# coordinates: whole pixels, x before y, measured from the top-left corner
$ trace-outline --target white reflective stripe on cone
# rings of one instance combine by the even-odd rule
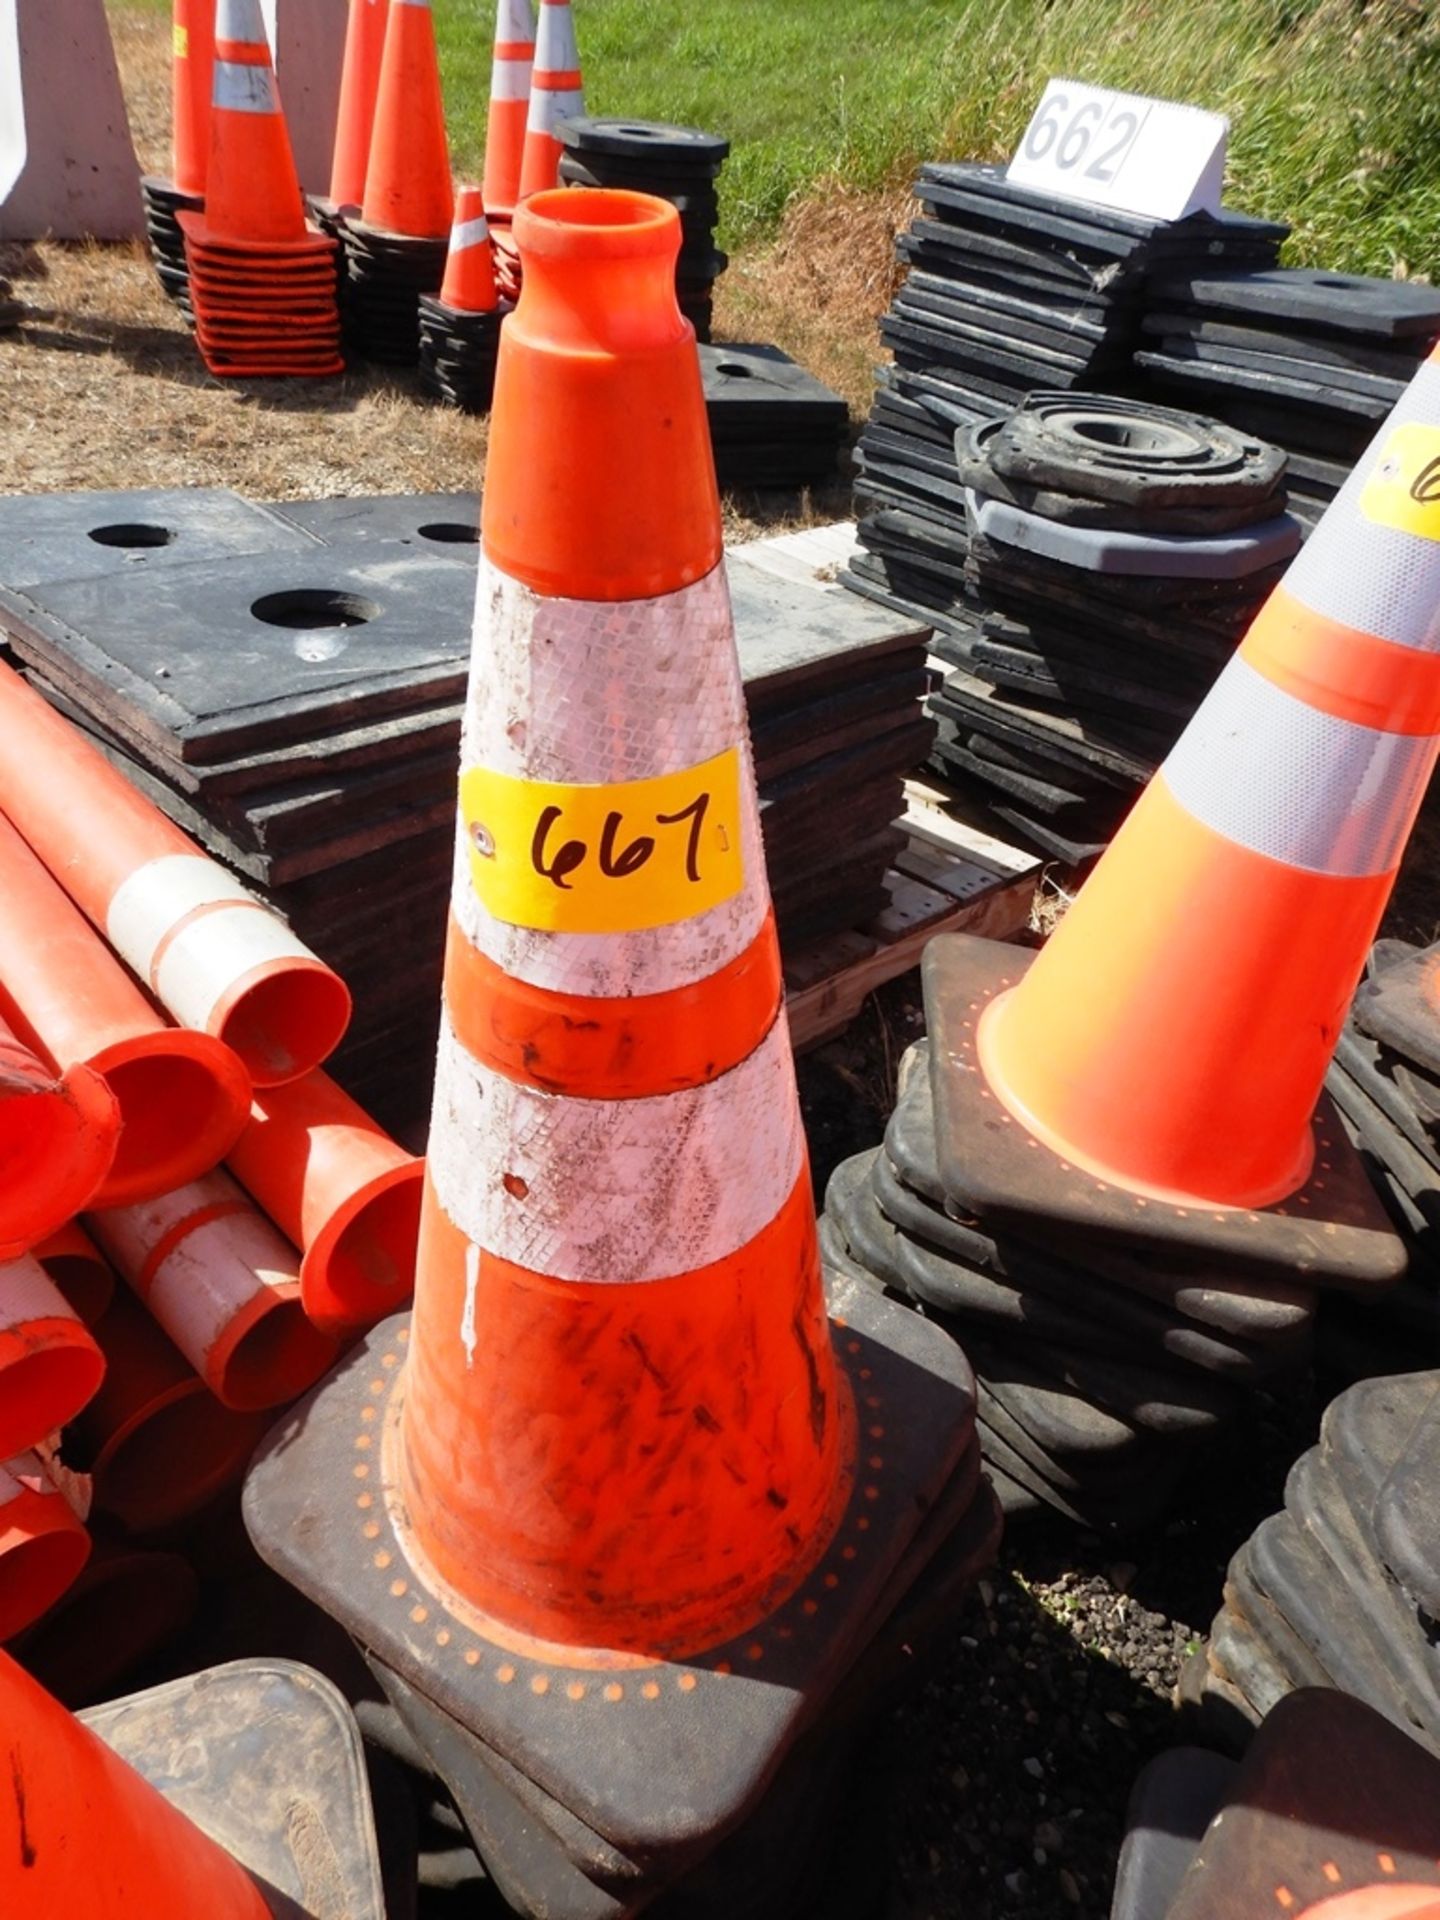
[[[526,132],[558,138],[556,130],[562,121],[585,114],[585,106],[577,75],[574,87],[557,86],[554,75],[542,75],[537,67],[532,79]]]
[[[495,36],[496,47],[519,45],[533,46],[535,38],[535,14],[528,0],[497,0]]]
[[[489,230],[487,221],[482,217],[458,223],[452,230],[450,241],[450,252],[456,253],[472,247],[483,245],[489,242]]]
[[[17,1259],[0,1263],[0,1329],[7,1329],[36,1320],[54,1318],[77,1321],[77,1316],[37,1261],[26,1254]]]
[[[1358,877],[1388,872],[1399,860],[1440,744],[1436,739],[1383,732],[1335,717],[1294,698],[1237,656],[1231,659],[1158,774],[1184,809],[1218,835],[1287,865],[1336,876]]]
[[[269,47],[260,0],[217,0],[215,20],[215,36],[217,43],[227,42]]]
[[[484,909],[471,882],[462,825],[458,835],[452,906],[470,942],[513,977],[547,990],[600,998],[660,993],[707,978],[746,950],[764,923],[769,901],[744,699],[735,657],[727,581],[721,565],[700,581],[668,595],[621,602],[591,602],[539,596],[482,559],[477,590],[476,641],[462,739],[461,774],[477,764],[516,778],[602,785],[645,779],[698,766],[733,747],[739,750],[743,887],[733,898],[684,922],[619,934],[564,934],[511,926]]]
[[[1381,524],[1361,511],[1361,500],[1397,428],[1412,425],[1434,428],[1440,436],[1440,364],[1426,362],[1354,468],[1304,548],[1291,563],[1283,583],[1286,592],[1322,616],[1398,645],[1428,652],[1440,652],[1440,541]]]
[[[270,67],[257,64],[228,62],[217,60],[214,67],[213,107],[229,111],[264,115],[278,113],[279,106],[275,75]]]
[[[552,74],[578,70],[579,60],[573,16],[569,0],[542,0],[536,35],[536,67]]]
[[[491,101],[527,101],[531,91],[533,62],[529,59],[497,56],[492,63]]]
[[[697,1088],[655,1098],[600,1102],[546,1094],[517,1084],[474,1061],[445,1022],[440,1041],[429,1166],[438,1199],[448,1218],[475,1246],[533,1272],[564,1280],[621,1284],[665,1279],[723,1260],[745,1246],[770,1224],[792,1192],[804,1165],[804,1143],[784,1015],[749,1057],[722,1077]]]

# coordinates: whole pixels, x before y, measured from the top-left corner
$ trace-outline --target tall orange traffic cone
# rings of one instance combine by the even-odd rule
[[[454,209],[440,76],[430,0],[390,0],[362,204],[363,223],[386,234],[443,240],[448,234]]]
[[[519,198],[536,40],[535,17],[529,0],[497,0],[495,33],[483,181],[483,208],[489,217],[509,222]]]
[[[34,1452],[0,1462],[0,1642],[8,1641],[43,1615],[80,1576],[90,1554],[90,1541],[83,1524]]]
[[[210,155],[210,126],[215,50],[216,10],[212,0],[174,0],[172,32],[173,184],[182,195],[204,198]]]
[[[1167,1232],[1221,1250],[1305,1247],[1301,1263],[1360,1282],[1394,1275],[1397,1243],[1369,1232],[1368,1184],[1338,1170],[1346,1148],[1332,1116],[1314,1120],[1322,1082],[1440,745],[1440,506],[1427,496],[1429,464],[1440,460],[1440,355],[1419,371],[1040,955],[1022,968],[1008,951],[972,941],[938,942],[927,965],[946,1034],[935,1064],[942,1156],[962,1195],[980,1210],[1033,1210],[1106,1231]]]
[[[87,1065],[74,1064],[58,1078],[0,1017],[0,1260],[26,1251],[58,1229],[88,1202],[111,1167],[119,1136],[120,1114],[115,1098],[102,1076]]]
[[[385,38],[389,0],[350,0],[329,195],[335,207],[359,206],[363,197]]]
[[[556,129],[560,121],[585,113],[580,66],[570,0],[540,0],[533,71],[518,194],[520,201],[557,185],[562,147]]]
[[[345,1030],[351,1005],[345,984],[292,934],[278,916],[205,855],[11,668],[0,664],[0,783],[9,817],[71,899],[179,1023],[212,1034],[232,1048],[257,1086],[301,1077],[329,1055]]]
[[[0,1652],[0,1764],[9,1787],[0,1804],[0,1908],[9,1920],[59,1920],[84,1914],[87,1920],[131,1920],[141,1912],[153,1920],[182,1920],[182,1916],[204,1914],[207,1920],[271,1920],[271,1911],[255,1884],[234,1860],[38,1686],[9,1656]]]
[[[26,1256],[0,1265],[0,1459],[34,1448],[81,1412],[99,1389],[106,1369],[102,1353],[83,1323],[33,1259]]]
[[[692,1857],[745,1811],[907,1583],[900,1562],[973,1441],[968,1369],[944,1335],[868,1289],[840,1282],[839,1320],[828,1322],[721,546],[720,516],[693,334],[674,301],[678,214],[649,197],[588,191],[539,195],[516,211],[525,292],[502,332],[460,787],[460,824],[413,1330],[389,1321],[272,1437],[247,1478],[246,1519],[263,1554],[353,1627],[379,1659],[614,1843],[647,1859]],[[624,439],[623,465],[598,457]]]

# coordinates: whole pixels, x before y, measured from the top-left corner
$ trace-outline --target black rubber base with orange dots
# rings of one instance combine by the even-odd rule
[[[985,1222],[1005,1224],[1076,1253],[1078,1237],[1215,1259],[1233,1274],[1285,1275],[1309,1285],[1357,1292],[1394,1285],[1409,1260],[1327,1096],[1315,1109],[1315,1160],[1308,1181],[1284,1202],[1260,1209],[1177,1206],[1104,1181],[1063,1159],[1011,1117],[987,1084],[977,1056],[976,1029],[988,1003],[1022,978],[1036,956],[1010,946],[964,935],[948,935],[932,941],[922,962],[928,1027],[931,1035],[938,1167],[947,1192]]]
[[[684,1662],[614,1663],[603,1668],[511,1648],[410,1563],[391,1515],[387,1443],[403,1395],[407,1320],[386,1321],[274,1429],[251,1468],[244,1501],[247,1526],[262,1558],[347,1628],[379,1661],[618,1849],[649,1861],[685,1860],[744,1815],[806,1725],[815,1719],[898,1599],[892,1584],[928,1513],[943,1499],[974,1440],[974,1383],[967,1360],[947,1335],[863,1286],[841,1281],[830,1298],[835,1350],[858,1417],[853,1475],[833,1537],[808,1576],[774,1613],[734,1640]]]

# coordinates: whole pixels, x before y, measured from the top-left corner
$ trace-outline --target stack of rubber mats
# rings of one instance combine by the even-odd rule
[[[418,377],[421,388],[432,397],[468,413],[483,414],[489,410],[493,393],[501,327],[508,305],[485,311],[466,311],[444,304],[437,295],[423,294],[418,301]]]
[[[719,218],[718,177],[731,148],[727,139],[692,128],[661,123],[577,117],[561,122],[556,130],[564,149],[558,169],[561,185],[635,190],[669,200],[679,211],[682,237],[676,272],[677,299],[701,343],[711,339],[714,284],[729,262],[715,244],[715,230]]]
[[[1340,1381],[1413,1367],[1419,1359],[1440,1362],[1440,992],[1440,946],[1418,949],[1400,940],[1377,942],[1341,1034],[1326,1085],[1393,1221],[1410,1250],[1410,1268],[1402,1283],[1367,1312],[1346,1311],[1343,1302],[1327,1303],[1319,1325],[1319,1350],[1328,1372]]]
[[[438,296],[444,277],[449,239],[387,233],[366,223],[354,209],[333,212],[331,218],[338,233],[342,259],[340,301],[346,341],[366,359],[380,364],[414,365],[419,357],[421,336],[420,303],[424,296]]]
[[[0,621],[27,676],[163,809],[276,907],[351,986],[357,1014],[332,1068],[353,1095],[393,1127],[428,1104],[453,845],[455,763],[475,589],[477,502],[473,495],[334,500],[265,509],[218,490],[15,497],[0,503]],[[766,852],[779,927],[792,944],[862,925],[887,905],[883,876],[899,844],[904,776],[925,761],[934,733],[922,710],[926,632],[921,623],[777,579],[738,557],[729,568],[760,788]]]
[[[149,249],[163,291],[177,306],[189,325],[194,325],[194,313],[190,298],[189,273],[185,252],[185,244],[178,217],[181,211],[197,212],[204,206],[201,196],[183,191],[172,181],[152,176],[143,176],[140,183]]]
[[[839,450],[849,428],[847,403],[776,347],[756,344],[719,346],[703,345],[699,348],[707,412],[718,480],[722,488],[795,488],[822,484],[835,477]]]
[[[220,377],[327,376],[344,372],[336,288],[336,241],[318,228],[307,226],[302,238],[286,242],[241,241],[209,230],[204,211],[181,211],[176,216],[184,241],[189,303],[201,354],[209,371]]]
[[[880,1147],[841,1163],[828,1185],[820,1240],[826,1262],[908,1300],[955,1335],[976,1369],[982,1450],[1007,1514],[1047,1509],[1105,1531],[1139,1527],[1164,1511],[1186,1469],[1241,1421],[1247,1395],[1305,1365],[1315,1296],[1306,1286],[1156,1249],[1126,1250],[1065,1230],[979,1217],[964,1193],[964,1144],[948,1145],[937,1128],[937,1079],[945,1053],[945,1015],[926,967],[927,1024],[934,1038],[910,1049],[901,1064],[897,1105]]]
[[[1236,272],[1208,267],[1198,271],[1164,271],[1150,284],[1137,363],[1164,399],[1199,408],[1276,442],[1288,451],[1294,510],[1313,526],[1440,335],[1440,290],[1426,285],[1305,269]]]
[[[931,620],[935,653],[951,670],[929,705],[938,725],[936,770],[1000,822],[1058,859],[1075,864],[1100,851],[1197,706],[1301,542],[1301,526],[1287,514],[1283,453],[1221,424],[1150,403],[1060,392],[1034,392],[1004,417],[951,427],[934,420],[925,483],[954,502],[945,519],[928,503],[870,491],[858,534],[865,547],[842,578],[861,594]]]
[[[1132,1793],[1110,1920],[1238,1920],[1239,1916],[1269,1914],[1378,1920],[1380,1914],[1431,1913],[1440,1897],[1440,1762],[1361,1702],[1336,1691],[1308,1688],[1290,1695],[1268,1715],[1240,1765],[1202,1748],[1179,1748],[1161,1755],[1142,1772]]]
[[[1309,1686],[1337,1686],[1363,1700],[1433,1752],[1440,1753],[1440,1505],[1440,1371],[1426,1371],[1363,1380],[1345,1391],[1325,1410],[1318,1445],[1301,1456],[1286,1481],[1284,1508],[1262,1522],[1229,1562],[1223,1607],[1214,1620],[1207,1649],[1193,1658],[1182,1675],[1182,1694],[1200,1707],[1216,1737],[1241,1737],[1292,1690]]]

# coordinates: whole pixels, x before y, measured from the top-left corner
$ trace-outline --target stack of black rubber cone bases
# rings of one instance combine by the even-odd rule
[[[1288,451],[1295,510],[1313,527],[1440,335],[1440,289],[1418,283],[1300,268],[1234,272],[1210,263],[1197,270],[1164,270],[1149,284],[1138,365],[1152,391],[1173,404],[1195,406],[1282,445]]]
[[[669,200],[680,213],[682,240],[676,272],[677,299],[701,343],[711,339],[714,284],[729,262],[714,240],[719,216],[718,177],[731,148],[728,139],[689,127],[653,122],[577,117],[562,122],[556,130],[564,148],[559,169],[561,185],[595,188],[619,188],[651,194]]]
[[[1132,1793],[1110,1920],[1204,1920],[1261,1913],[1338,1914],[1369,1889],[1373,1901],[1348,1910],[1368,1914],[1429,1910],[1440,1897],[1440,1761],[1367,1705],[1338,1691],[1312,1687],[1288,1695],[1267,1716],[1240,1765],[1204,1748],[1178,1748],[1161,1755],[1142,1772]]]
[[[414,365],[419,357],[421,336],[420,305],[422,297],[438,295],[445,271],[449,237],[434,238],[386,232],[365,222],[357,210],[341,210],[332,217],[339,230],[343,259],[341,302],[346,341],[367,360],[386,365]]]
[[[1189,719],[1301,542],[1301,525],[1288,515],[1283,452],[1216,422],[1146,402],[1040,390],[1003,417],[950,429],[938,423],[923,458],[924,480],[942,511],[889,487],[867,490],[869,509],[858,524],[863,547],[843,577],[849,587],[894,608],[920,611],[935,628],[934,652],[950,671],[930,703],[939,728],[934,767],[976,807],[1052,856],[1074,866],[1099,851]]]
[[[1403,1282],[1370,1312],[1347,1311],[1344,1302],[1328,1303],[1320,1322],[1320,1352],[1328,1376],[1342,1384],[1370,1373],[1384,1373],[1415,1366],[1418,1360],[1440,1364],[1440,945],[1421,949],[1399,939],[1377,941],[1340,1038],[1326,1084],[1395,1227],[1410,1249],[1410,1266]]]
[[[1130,1196],[1066,1165],[1017,1126],[1002,1124],[975,1056],[976,1013],[1003,984],[1017,984],[1031,958],[1021,950],[945,935],[928,947],[923,971],[930,1043],[908,1054],[883,1148],[843,1163],[830,1182],[821,1232],[825,1256],[848,1272],[905,1298],[957,1334],[977,1371],[982,1447],[1009,1512],[1045,1507],[1091,1527],[1128,1530],[1164,1512],[1183,1474],[1243,1427],[1255,1394],[1279,1392],[1306,1366],[1317,1286],[1366,1290],[1391,1282],[1402,1257],[1358,1159],[1348,1152],[1334,1113],[1323,1103],[1317,1119],[1328,1165],[1306,1184],[1305,1205],[1246,1214],[1243,1235],[1223,1216],[1152,1200],[1138,1210]],[[1307,1209],[1318,1202],[1328,1216],[1311,1224]]]
[[[722,488],[795,488],[823,484],[836,477],[839,452],[849,426],[846,402],[776,347],[759,344],[726,345],[699,347],[707,413],[718,480]]]
[[[1303,1454],[1287,1477],[1283,1509],[1265,1519],[1229,1562],[1222,1609],[1214,1619],[1207,1648],[1194,1656],[1182,1677],[1182,1694],[1199,1705],[1215,1737],[1240,1741],[1286,1695],[1307,1686],[1340,1687],[1440,1754],[1440,1660],[1434,1638],[1440,1614],[1440,1528],[1434,1492],[1440,1476],[1440,1371],[1424,1371],[1366,1379],[1347,1389],[1325,1410],[1318,1445]]]
[[[423,294],[418,301],[418,376],[421,388],[433,398],[467,413],[483,414],[489,410],[493,394],[501,324],[510,307],[507,303],[489,311],[464,311],[448,305],[436,295]]]
[[[194,323],[184,239],[178,219],[180,211],[197,212],[204,208],[201,195],[184,192],[171,181],[153,176],[143,176],[140,183],[145,216],[147,241],[158,279],[165,294],[177,305],[189,325]]]

